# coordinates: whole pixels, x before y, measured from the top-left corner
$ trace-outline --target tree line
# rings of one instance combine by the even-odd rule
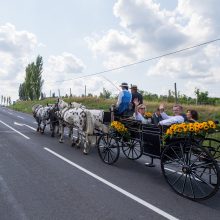
[[[35,62],[30,63],[25,69],[25,73],[26,73],[24,82],[19,86],[19,100],[37,100],[45,98],[46,96],[42,91],[44,80],[42,79],[43,65],[43,58],[40,56],[38,56]],[[148,101],[157,102],[168,102],[173,103],[177,102],[182,104],[211,105],[220,105],[220,98],[213,97],[209,97],[208,91],[200,91],[200,89],[195,88],[194,93],[196,98],[189,97],[184,94],[180,94],[180,92],[175,93],[174,91],[168,90],[168,95],[160,95],[148,92],[143,90],[138,91],[143,95],[144,100]],[[88,95],[82,94],[81,97],[95,97],[108,99],[113,98],[117,98],[111,93],[113,92],[106,90],[108,89],[103,88],[103,91],[97,96],[95,96],[91,93],[86,94]],[[10,103],[12,100],[6,97],[1,99],[1,103],[4,102]],[[71,97],[73,96],[70,91],[70,95],[66,95],[63,97]],[[54,92],[49,96],[56,97],[55,92]]]

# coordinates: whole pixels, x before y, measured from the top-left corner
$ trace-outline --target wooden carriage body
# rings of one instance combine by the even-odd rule
[[[206,138],[198,140],[190,137],[173,139],[169,140],[165,143],[163,139],[163,128],[153,124],[143,124],[139,121],[126,117],[118,117],[109,112],[105,114],[104,123],[109,124],[113,119],[121,122],[128,130],[130,134],[130,140],[125,140],[113,132],[101,135],[97,143],[99,155],[103,162],[109,164],[113,164],[118,160],[120,153],[120,148],[128,159],[135,160],[139,158],[143,155],[149,156],[152,159],[148,166],[153,166],[153,159],[155,158],[160,159],[162,172],[165,179],[172,189],[179,195],[192,200],[202,200],[210,198],[218,191],[220,184],[220,171],[219,167],[220,149],[220,141],[212,138]]]

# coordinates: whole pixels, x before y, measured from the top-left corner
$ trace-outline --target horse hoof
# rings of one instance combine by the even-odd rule
[[[84,155],[88,155],[88,152],[84,151],[83,152]]]
[[[59,143],[64,143],[64,141],[63,140],[59,140]]]

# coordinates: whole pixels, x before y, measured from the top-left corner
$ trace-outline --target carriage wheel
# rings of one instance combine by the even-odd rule
[[[212,155],[215,160],[217,160],[218,164],[220,164],[220,141],[213,138],[205,138],[202,143],[202,147],[203,147]]]
[[[118,159],[119,158],[120,150],[118,142],[115,138],[115,137],[110,134],[104,134],[106,135],[101,135],[99,139],[97,144],[98,148],[98,152],[100,157],[104,163],[111,164],[115,163]]]
[[[141,140],[131,139],[127,142],[122,142],[122,150],[124,154],[128,159],[135,160],[141,157],[143,153],[143,148],[141,144]]]
[[[213,158],[211,154],[204,148],[198,145],[198,143],[188,143],[183,141],[173,143],[167,146],[164,150],[161,157],[161,166],[163,174],[166,180],[173,190],[178,194],[184,197],[188,198],[192,200],[202,200],[207,199],[214,195],[218,191],[220,182],[220,175],[219,168],[217,162]]]

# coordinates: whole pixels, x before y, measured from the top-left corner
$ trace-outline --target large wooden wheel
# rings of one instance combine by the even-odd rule
[[[114,135],[108,134],[102,134],[98,140],[97,146],[98,148],[98,152],[101,159],[104,163],[111,164],[115,163],[118,160],[120,152],[119,144],[116,137]]]
[[[202,146],[203,147],[209,152],[218,163],[219,165],[220,163],[220,141],[215,139],[216,138],[205,138],[202,142],[201,144]]]
[[[141,144],[141,141],[137,139],[129,139],[129,141],[124,142],[123,140],[122,145],[122,150],[124,154],[127,158],[132,160],[136,160],[142,156],[143,152],[143,148]]]
[[[172,143],[165,148],[161,156],[161,166],[163,174],[166,180],[172,189],[178,194],[184,197],[188,198],[192,200],[202,200],[207,199],[214,195],[218,191],[220,182],[220,176],[218,164],[211,154],[204,148],[197,143],[189,141],[178,141]]]

